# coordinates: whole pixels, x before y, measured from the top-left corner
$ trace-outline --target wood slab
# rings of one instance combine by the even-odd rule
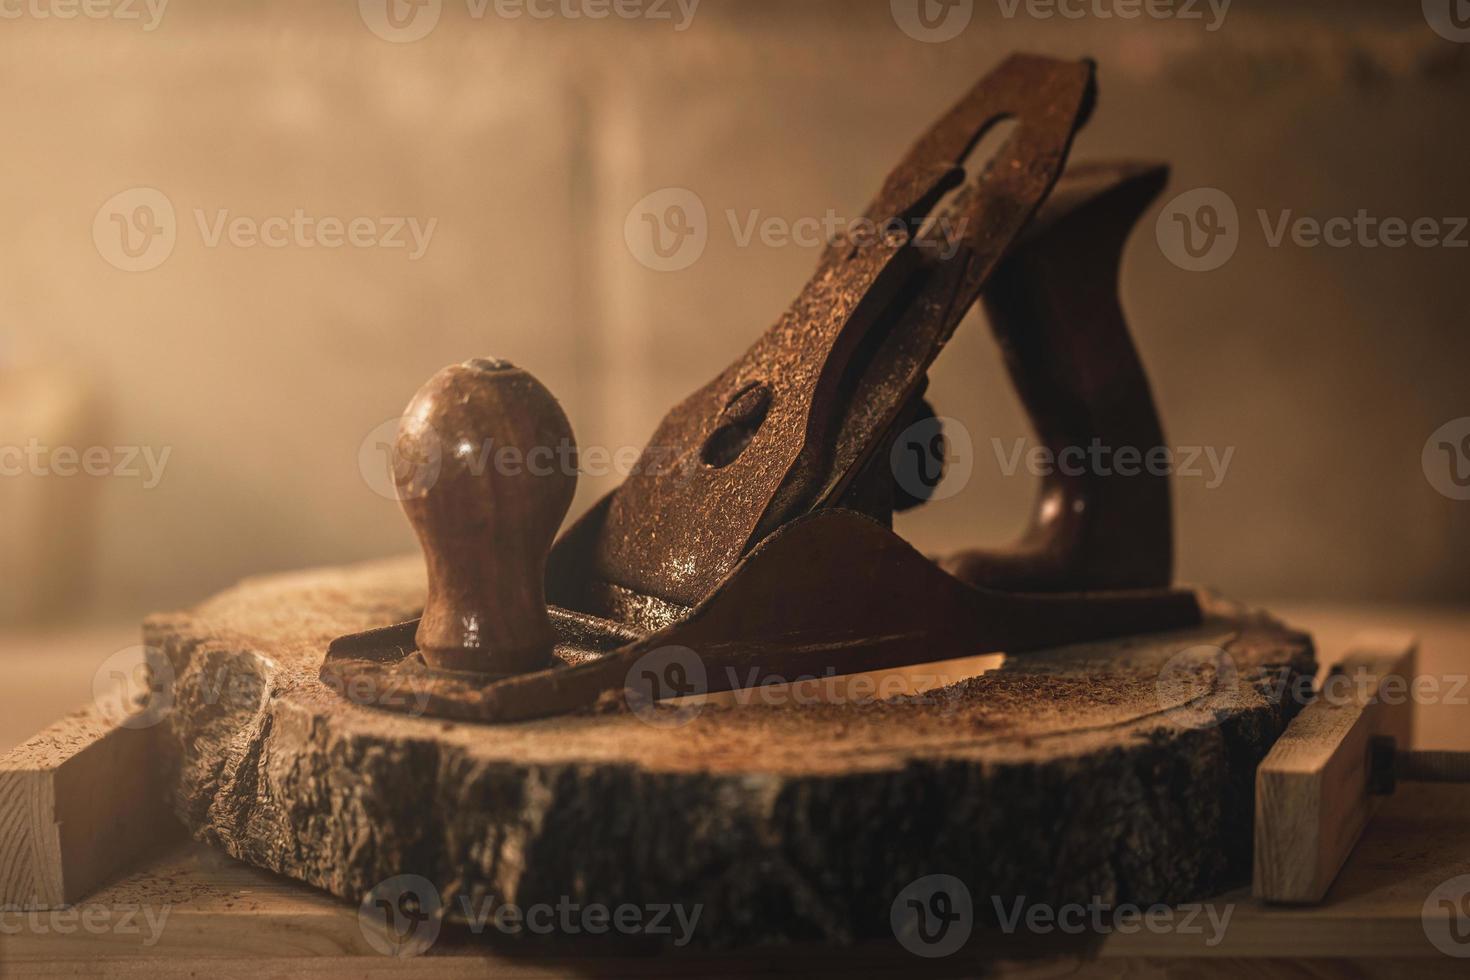
[[[1413,726],[1416,638],[1407,633],[1374,633],[1357,638],[1343,661],[1325,678],[1318,696],[1295,718],[1262,763],[1257,775],[1253,888],[1258,899],[1287,903],[1316,903],[1322,900],[1372,815],[1384,799],[1369,792],[1370,740],[1377,735],[1393,737],[1398,747],[1409,749]]]
[[[348,704],[316,679],[327,644],[335,636],[408,618],[424,599],[422,563],[416,558],[250,580],[186,613],[154,617],[145,624],[145,641],[166,653],[176,678],[167,730],[181,761],[172,796],[178,814],[195,835],[242,859],[357,901],[392,875],[415,874],[434,882],[450,911],[489,895],[504,903],[678,903],[703,906],[696,942],[708,946],[891,937],[890,905],[907,884],[930,873],[958,876],[975,896],[1021,896],[1043,902],[1181,902],[1214,893],[1249,876],[1253,772],[1297,707],[1285,691],[1315,668],[1310,640],[1267,619],[1220,606],[1199,630],[1027,654],[975,677],[993,658],[905,669],[901,687],[917,694],[880,701],[843,698],[860,680],[814,684],[839,703],[810,703],[811,695],[777,690],[744,705],[737,696],[656,716],[624,711],[503,726],[462,725]],[[1198,658],[1200,649],[1226,651],[1220,663]],[[976,898],[977,921],[995,913]]]

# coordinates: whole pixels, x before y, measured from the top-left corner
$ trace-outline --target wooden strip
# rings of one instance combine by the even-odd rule
[[[93,706],[64,718],[0,758],[0,908],[25,910],[53,908],[77,902],[160,840],[178,834],[178,825],[166,806],[162,759],[166,744],[158,733],[159,726],[132,729],[112,724]]]
[[[1257,770],[1253,892],[1262,900],[1286,903],[1318,903],[1323,898],[1381,799],[1368,794],[1369,740],[1376,735],[1390,735],[1407,748],[1412,734],[1416,638],[1404,633],[1359,634],[1343,661],[1325,679],[1316,699],[1295,718]]]

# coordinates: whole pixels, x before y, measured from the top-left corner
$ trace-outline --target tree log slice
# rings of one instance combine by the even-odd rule
[[[186,613],[153,616],[144,624],[145,642],[163,651],[174,673],[166,741],[177,754],[172,803],[191,833],[241,859],[358,902],[387,878],[412,873],[434,882],[451,914],[489,898],[525,908],[543,902],[701,906],[694,944],[712,947],[807,941],[846,943],[893,935],[889,912],[901,890],[923,875],[951,875],[966,883],[977,923],[995,920],[997,902],[1147,904],[1196,901],[1249,878],[1254,770],[1296,710],[1295,685],[1315,670],[1311,640],[1265,617],[1213,602],[1203,628],[1005,658],[993,657],[906,669],[895,691],[895,676],[820,681],[647,711],[620,710],[504,726],[452,723],[351,704],[317,680],[326,646],[335,636],[411,618],[424,600],[423,564],[416,558],[247,580]]]

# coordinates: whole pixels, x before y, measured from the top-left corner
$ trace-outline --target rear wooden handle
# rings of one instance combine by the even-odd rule
[[[425,384],[408,406],[395,440],[395,458],[417,461],[413,467],[394,467],[401,503],[422,544],[428,571],[428,598],[415,638],[426,663],[437,668],[509,676],[549,667],[555,638],[546,609],[544,582],[546,558],[576,489],[576,448],[570,424],[554,396],[533,376],[504,361],[477,359],[442,369]]]

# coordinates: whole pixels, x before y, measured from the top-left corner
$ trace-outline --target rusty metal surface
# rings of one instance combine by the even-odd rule
[[[503,678],[431,669],[413,645],[413,622],[340,639],[329,650],[321,677],[348,696],[411,677],[429,696],[430,715],[501,723],[587,709],[626,693],[629,671],[645,654],[671,646],[697,650],[707,691],[802,675],[848,673],[997,651],[1009,653],[1194,625],[1201,613],[1193,593],[1170,590],[1172,544],[1167,477],[1125,483],[1086,477],[1047,480],[1026,537],[1002,553],[962,552],[936,565],[890,531],[892,509],[922,502],[896,494],[889,453],[901,428],[925,414],[926,370],[983,292],[1008,368],[1043,444],[1055,450],[1094,439],[1146,449],[1162,445],[1162,430],[1117,298],[1117,266],[1127,233],[1164,182],[1164,167],[1129,164],[1077,167],[1057,184],[1070,144],[1093,102],[1092,65],[1016,55],[995,70],[922,137],[887,181],[866,215],[877,224],[897,216],[904,233],[865,242],[834,242],[790,311],[737,362],[668,414],[629,481],[592,508],[559,538],[546,565],[546,593],[557,658],[550,668]],[[1007,116],[1018,123],[991,163],[965,184],[961,163],[991,126]],[[931,210],[961,183],[945,204],[936,227],[961,230],[952,253],[933,247]]]
[[[924,371],[974,300],[996,265],[1055,183],[1092,97],[1092,64],[1014,55],[984,79],[922,137],[892,173],[864,215],[875,225],[905,228],[905,234],[860,244],[839,240],[824,253],[816,273],[786,314],[736,363],[669,413],[655,432],[643,462],[611,497],[581,593],[594,604],[603,583],[689,607],[700,603],[763,535],[843,492],[919,387]],[[1006,118],[1017,120],[1015,129],[990,166],[948,212],[951,228],[963,229],[958,252],[947,259],[915,232],[943,194],[961,180],[964,157],[994,124]],[[730,425],[730,415],[753,388],[767,392],[762,418],[735,459],[707,458]],[[884,347],[907,346],[914,356],[893,358]],[[901,289],[909,290],[896,310],[892,303]]]
[[[515,722],[618,704],[630,695],[630,674],[647,653],[685,647],[697,657],[702,680],[668,677],[663,687],[690,696],[806,676],[839,675],[999,651],[1012,653],[1196,625],[1202,614],[1192,592],[1154,590],[1084,595],[1026,595],[978,589],[959,582],[880,524],[852,512],[829,508],[789,523],[763,541],[690,617],[601,656],[562,655],[576,665],[483,683],[471,677],[429,671],[415,653],[381,643],[337,641],[323,669],[324,678],[338,691],[361,692],[361,703],[395,707],[376,694],[414,680],[428,715],[480,722]],[[677,659],[653,663],[656,670],[690,666]],[[409,623],[396,628],[407,638]]]

